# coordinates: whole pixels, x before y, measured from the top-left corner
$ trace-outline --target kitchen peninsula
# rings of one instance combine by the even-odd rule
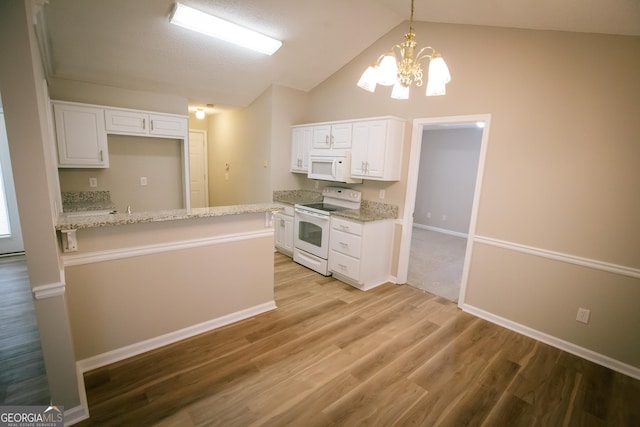
[[[243,205],[168,211],[96,215],[60,215],[56,227],[62,239],[70,229],[77,250],[63,253],[61,259],[75,353],[80,371],[85,371],[275,308],[273,296],[273,239],[272,214],[280,208],[274,204]]]

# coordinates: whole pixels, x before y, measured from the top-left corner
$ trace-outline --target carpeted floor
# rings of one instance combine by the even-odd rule
[[[414,227],[412,236],[409,267],[407,283],[413,286],[455,302],[458,300],[467,241],[465,238]]]

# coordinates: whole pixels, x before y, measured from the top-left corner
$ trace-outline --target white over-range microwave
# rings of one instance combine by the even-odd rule
[[[325,150],[312,150],[309,155],[308,174],[308,178],[315,179],[347,183],[361,183],[362,179],[357,179],[351,178],[350,165],[351,156],[350,151],[344,150],[334,150],[329,149]]]

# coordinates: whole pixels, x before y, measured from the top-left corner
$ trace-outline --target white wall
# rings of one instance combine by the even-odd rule
[[[422,145],[414,215],[414,223],[467,234],[469,229],[482,135],[482,129],[476,128],[472,129],[426,129],[423,133]]]

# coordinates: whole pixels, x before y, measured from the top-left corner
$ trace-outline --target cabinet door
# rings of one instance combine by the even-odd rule
[[[161,115],[151,114],[149,116],[150,125],[149,123],[149,135],[159,136],[178,137],[186,139],[187,131],[187,119],[185,118]]]
[[[320,125],[313,127],[313,148],[317,149],[318,148],[331,148],[331,125]]]
[[[149,131],[149,118],[148,114],[119,110],[106,109],[105,112],[106,128],[109,133],[128,134],[128,135],[137,134],[146,135]]]
[[[293,254],[293,228],[294,220],[292,216],[282,214],[277,212],[274,216],[274,222],[275,246],[277,250],[290,256]]]
[[[387,135],[387,121],[382,120],[378,121],[372,121],[368,123],[367,157],[366,164],[366,168],[365,172],[368,177],[383,177],[385,170]]]
[[[332,125],[331,130],[331,136],[332,148],[340,149],[344,149],[351,148],[352,144],[352,126],[351,122],[346,124],[342,124]]]
[[[284,247],[287,253],[292,254],[294,247],[294,218],[291,216],[283,215],[284,223]]]
[[[107,168],[109,164],[104,114],[103,109],[97,108],[59,104],[53,104],[57,139],[59,167],[84,167]]]
[[[353,134],[351,156],[351,176],[366,177],[366,163],[368,159],[368,150],[369,128],[368,122],[361,122],[353,124]]]
[[[292,147],[290,172],[308,173],[308,159],[309,151],[312,145],[313,135],[313,127],[297,127],[292,129]]]

